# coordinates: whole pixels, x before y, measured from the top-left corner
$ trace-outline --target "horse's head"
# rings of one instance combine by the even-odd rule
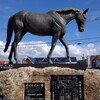
[[[82,32],[84,31],[84,26],[86,19],[86,14],[88,11],[88,9],[86,9],[86,10],[82,12],[78,11],[75,12],[76,16],[75,18],[78,26],[79,31]]]

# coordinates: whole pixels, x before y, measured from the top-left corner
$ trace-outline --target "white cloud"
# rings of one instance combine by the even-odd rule
[[[31,41],[29,42],[20,42],[17,50],[19,59],[21,58],[21,59],[27,56],[34,57],[47,57],[49,51],[51,46],[45,42],[41,41]],[[69,47],[70,56],[74,56],[78,58],[76,59],[81,59],[81,58],[84,53],[85,58],[87,55],[91,55],[95,54],[97,55],[99,54],[100,56],[100,45],[96,45],[91,43],[92,44],[82,45],[71,45],[67,46]],[[65,49],[64,47],[60,45],[56,45],[56,46],[52,55],[52,56],[61,57],[65,57],[66,55]],[[7,52],[8,53],[4,53],[3,51],[5,43],[2,41],[0,41],[0,59],[4,59],[7,60],[9,52],[10,52],[10,47]]]
[[[6,53],[3,52],[4,46],[5,45],[3,41],[0,41],[0,59],[6,59],[7,55],[8,57],[8,52]]]
[[[89,55],[100,55],[100,44],[98,45],[91,43],[90,44],[84,45],[69,45],[70,53],[72,56],[75,56],[79,59],[84,55],[86,58],[88,54]]]

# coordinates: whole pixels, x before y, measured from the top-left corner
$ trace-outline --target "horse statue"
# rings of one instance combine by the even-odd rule
[[[7,29],[7,36],[6,43],[5,47],[4,52],[6,52],[9,46],[11,39],[13,31],[14,31],[15,35],[14,40],[11,46],[11,51],[10,51],[8,59],[9,59],[9,64],[12,64],[12,56],[14,52],[14,58],[16,62],[17,63],[18,63],[17,50],[16,52],[17,46],[18,44],[26,33],[29,32],[35,35],[44,36],[52,36],[52,41],[50,50],[47,57],[48,59],[48,63],[52,64],[51,57],[53,51],[55,47],[57,41],[59,38],[60,42],[64,45],[66,51],[66,55],[70,62],[69,50],[68,52],[68,47],[65,41],[64,36],[66,32],[66,26],[71,20],[75,19],[77,23],[79,31],[82,32],[84,31],[84,26],[86,19],[86,14],[88,11],[88,9],[87,9],[84,11],[78,10],[80,9],[70,8],[64,8],[66,9],[62,9],[49,11],[43,14],[39,14],[31,12],[25,11],[21,11],[15,14],[9,18]]]

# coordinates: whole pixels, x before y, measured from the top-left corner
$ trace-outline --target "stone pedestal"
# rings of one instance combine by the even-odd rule
[[[23,100],[24,90],[24,83],[41,82],[45,83],[45,100],[50,100],[50,75],[84,75],[84,96],[85,100],[100,100],[100,70],[93,69],[83,70],[78,70],[67,68],[62,68],[54,66],[47,67],[43,68],[36,68],[29,66],[25,67],[23,67],[15,69],[11,69],[3,71],[0,71],[0,95],[3,95],[5,98],[15,100],[13,99],[18,100]]]

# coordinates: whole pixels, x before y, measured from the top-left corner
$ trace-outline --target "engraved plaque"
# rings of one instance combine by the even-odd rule
[[[83,79],[83,75],[51,75],[51,100],[84,100],[84,90]]]
[[[25,87],[24,96],[24,100],[45,100],[45,84],[43,83],[25,83]]]

